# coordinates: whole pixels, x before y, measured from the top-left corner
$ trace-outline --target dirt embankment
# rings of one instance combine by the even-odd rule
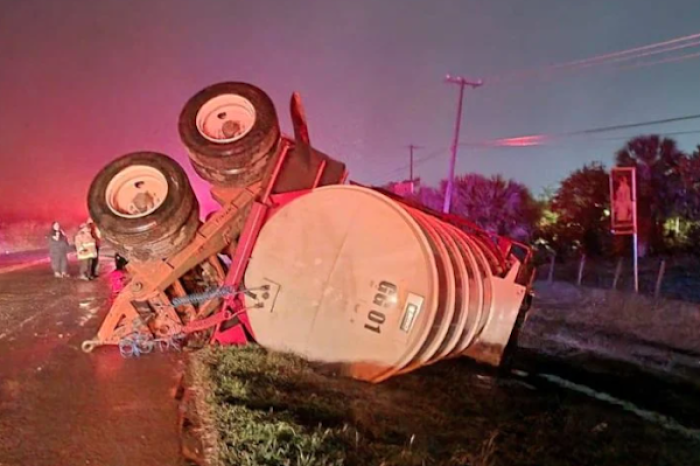
[[[700,326],[700,305],[681,301],[658,299],[632,293],[576,286],[565,282],[537,282],[535,286],[536,296],[533,308],[521,334],[520,346],[555,355],[584,351],[608,358],[634,363],[650,370],[678,375],[700,381],[700,341],[697,337],[697,330]]]

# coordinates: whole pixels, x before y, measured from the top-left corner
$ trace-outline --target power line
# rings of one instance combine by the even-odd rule
[[[700,134],[700,130],[689,130],[685,131],[660,132],[653,133],[656,135],[664,137],[694,134]],[[628,135],[624,136],[611,137],[603,138],[598,138],[592,140],[594,141],[610,141],[627,140],[637,136],[634,135]]]
[[[641,52],[647,52],[650,50],[660,48],[666,48],[666,46],[676,44],[680,42],[685,42],[700,39],[700,33],[695,33],[690,35],[680,37],[639,47],[633,48],[611,53],[596,56],[585,59],[576,60],[558,65],[553,65],[553,67],[561,67],[585,64],[602,61],[628,55],[634,55]]]
[[[554,145],[561,143],[567,139],[566,137],[547,137],[540,140],[527,144],[507,144],[495,143],[495,141],[504,141],[502,140],[491,140],[465,143],[464,145],[470,147],[483,149],[502,148],[510,148],[537,147],[549,145]],[[629,135],[601,138],[590,138],[586,141],[593,142],[604,142],[624,140],[628,140],[638,136],[633,134]],[[653,134],[664,137],[694,134],[700,134],[700,130],[690,130],[686,131],[660,132],[654,132]],[[580,134],[576,136],[585,136]]]
[[[492,141],[482,141],[478,142],[468,142],[461,145],[481,149],[490,149],[508,147],[516,147],[520,148],[525,147],[530,147],[546,145],[546,143],[534,144],[527,146],[520,145],[506,146],[499,146],[492,144]],[[689,130],[687,131],[663,132],[655,132],[654,134],[665,137],[672,136],[695,134],[700,134],[700,130]],[[624,140],[628,140],[635,137],[637,135],[628,135],[624,136],[604,138],[595,138],[589,139],[589,141],[598,142],[604,142]],[[444,155],[448,148],[442,148],[441,152],[435,151],[430,156],[420,159],[415,162],[416,166],[442,155]],[[399,170],[392,170],[391,172],[387,172],[386,174],[396,173]],[[401,169],[405,169],[405,167],[401,167]]]
[[[687,54],[675,57],[671,57],[655,61],[639,63],[623,67],[619,68],[623,70],[628,70],[645,67],[653,66],[661,64],[676,62],[686,61],[692,59],[700,57],[700,52],[694,52],[696,53]]]
[[[656,133],[662,136],[672,136],[679,135],[696,134],[700,133],[700,130],[688,130],[684,131],[666,132],[660,133]],[[613,138],[607,138],[606,139],[610,140]],[[620,139],[619,137],[616,139]]]
[[[463,146],[478,148],[519,147],[542,146],[557,140],[575,136],[584,136],[624,129],[655,125],[687,120],[700,119],[700,115],[690,115],[679,117],[669,118],[629,124],[607,126],[553,135],[544,134],[532,136],[526,136],[517,138],[502,138],[482,141],[468,142],[459,145]],[[414,160],[414,167],[422,164],[439,156],[444,155],[449,148],[442,147],[433,151],[421,158]],[[656,133],[662,136],[668,136],[694,134],[700,134],[700,130],[690,130],[686,131],[664,132]],[[409,168],[409,165],[403,165],[384,173],[379,177],[384,178]],[[625,140],[634,137],[634,135],[620,137],[593,139],[593,141],[600,141]],[[517,140],[528,140],[533,142],[530,144],[503,144],[502,141]]]
[[[488,79],[493,82],[501,82],[550,72],[561,71],[571,71],[637,59],[654,55],[662,54],[691,47],[696,47],[700,45],[700,33],[688,35],[648,45],[571,61],[558,64],[549,65],[542,67],[525,69],[490,78]],[[654,64],[668,63],[670,61],[660,60],[661,61],[648,63],[648,67]],[[685,59],[695,58],[686,55]]]
[[[514,72],[498,77],[490,78],[495,81],[518,78],[548,71],[567,70],[584,67],[583,68],[638,58],[667,52],[700,45],[700,33],[699,33],[663,42],[616,52],[573,61],[536,68],[532,68]],[[684,44],[672,45],[684,41],[692,41]],[[671,44],[673,47],[666,47]]]
[[[696,41],[688,44],[682,44],[669,48],[659,51],[651,51],[628,57],[620,57],[610,60],[604,62],[600,62],[600,64],[608,64],[617,63],[660,54],[665,53],[672,51],[684,49],[690,47],[696,47],[700,45],[700,41]],[[592,64],[583,65],[579,68],[588,68],[596,65],[596,63],[590,63]]]
[[[536,146],[543,145],[553,140],[576,136],[581,136],[609,132],[618,131],[624,129],[637,128],[647,126],[652,126],[665,124],[682,121],[700,119],[700,114],[677,117],[627,124],[614,125],[583,130],[556,134],[540,134],[505,138],[501,138],[472,143],[467,143],[463,145],[475,147],[517,147]]]
[[[532,68],[490,78],[495,82],[536,74],[548,71],[585,69],[596,66],[633,60],[654,55],[662,54],[691,47],[696,47],[700,45],[700,32],[689,35],[647,45],[539,68]],[[605,132],[697,119],[700,115],[685,116],[637,123],[609,126],[552,135],[544,134],[457,144],[457,139],[453,147],[453,158],[456,158],[456,146],[482,147],[522,147],[543,145],[552,140],[575,136],[581,136]],[[636,63],[619,69],[632,69],[657,65],[667,63],[684,61],[700,57],[700,52],[664,58],[656,61]],[[445,149],[438,149],[429,155],[414,162],[413,157],[413,150],[416,146],[410,145],[411,157],[409,165],[403,166],[385,173],[382,177],[393,174],[408,167],[413,180],[413,165],[419,165],[440,155]],[[700,131],[682,131],[669,133],[658,133],[662,135],[676,135],[700,133]],[[620,138],[607,138],[600,140],[626,139],[627,137]]]
[[[675,117],[638,123],[626,124],[597,128],[568,133],[563,133],[566,135],[589,134],[613,131],[621,129],[636,128],[636,127],[649,126],[696,119],[700,119],[700,114],[679,117]]]

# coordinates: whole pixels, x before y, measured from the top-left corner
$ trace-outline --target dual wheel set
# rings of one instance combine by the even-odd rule
[[[133,152],[112,161],[97,174],[89,188],[88,199],[89,212],[105,239],[114,246],[117,252],[131,262],[145,262],[164,259],[179,252],[191,242],[201,224],[199,216],[199,204],[183,167],[170,157],[156,152]],[[207,87],[188,100],[179,117],[178,131],[195,172],[215,187],[232,188],[249,186],[261,180],[270,161],[279,149],[281,134],[276,110],[269,96],[260,89],[247,83],[225,82]]]

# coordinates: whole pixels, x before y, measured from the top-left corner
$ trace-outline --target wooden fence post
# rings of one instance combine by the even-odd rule
[[[662,259],[660,265],[659,271],[657,277],[655,288],[655,292],[654,295],[657,300],[659,297],[663,280],[665,272],[666,264],[666,263],[665,259]]]
[[[586,255],[582,254],[579,266],[578,273],[577,281],[577,285],[581,285],[583,275],[583,271],[585,266],[586,259]]]
[[[622,270],[623,260],[622,258],[619,258],[616,267],[613,281],[612,288],[614,290],[616,290]]]

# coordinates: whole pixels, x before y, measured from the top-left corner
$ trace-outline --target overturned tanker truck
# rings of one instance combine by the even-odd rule
[[[533,273],[530,248],[506,238],[491,235],[464,219],[438,213],[383,190],[348,182],[346,166],[312,147],[301,101],[295,92],[290,105],[294,135],[282,135],[275,107],[267,94],[251,84],[230,82],[212,85],[190,98],[179,116],[179,133],[196,174],[211,184],[211,195],[222,207],[204,220],[200,220],[199,204],[183,168],[169,156],[152,152],[134,152],[112,161],[97,174],[88,191],[88,210],[104,236],[128,262],[128,278],[93,340],[83,341],[82,350],[88,353],[98,346],[185,338],[189,345],[257,343],[270,349],[289,352],[336,367],[339,374],[375,383],[447,358],[465,356],[496,367],[502,364],[508,346],[512,345],[529,306]],[[215,289],[227,289],[228,293],[207,293]],[[203,299],[188,300],[195,293]]]

